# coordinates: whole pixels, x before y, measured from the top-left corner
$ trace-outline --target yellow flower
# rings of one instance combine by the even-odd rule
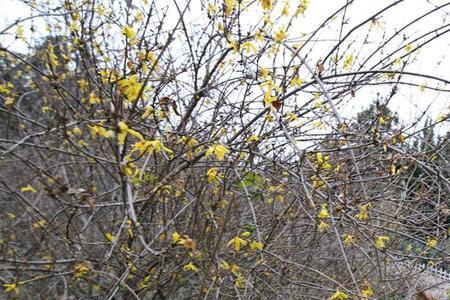
[[[326,188],[326,186],[325,182],[318,177],[319,176],[313,175],[310,179],[312,180],[313,188],[316,189],[322,189]]]
[[[115,236],[110,233],[105,233],[104,235],[107,240],[111,242],[113,242],[115,240]]]
[[[355,241],[355,236],[350,234],[346,234],[342,237],[344,237],[344,243],[348,245],[353,244]]]
[[[7,106],[11,106],[13,105],[15,100],[13,99],[15,98],[10,97],[6,97],[5,100],[5,105]]]
[[[252,241],[250,244],[251,249],[254,250],[262,250],[263,248],[263,244],[259,242],[255,241]]]
[[[289,11],[290,5],[289,7],[289,2],[286,2],[282,10],[281,14],[284,16],[288,16],[289,15]]]
[[[327,206],[328,205],[324,203],[324,204],[321,205],[321,209],[318,215],[318,218],[322,219],[327,218],[331,217],[330,216],[328,212]]]
[[[309,5],[309,1],[311,0],[300,0],[300,4],[295,13],[295,16],[297,16],[301,13],[302,14],[306,11]]]
[[[390,238],[386,236],[377,236],[375,240],[375,244],[376,248],[381,249],[383,249],[385,246],[385,241],[388,241]]]
[[[346,56],[344,60],[343,65],[344,70],[350,70],[351,66],[353,65],[353,61],[354,59],[353,54],[350,54]]]
[[[92,104],[100,104],[101,102],[100,98],[94,93],[92,93],[90,94],[89,103]]]
[[[423,83],[419,85],[419,90],[420,92],[424,92],[427,87],[428,86],[424,83]]]
[[[394,63],[392,64],[397,65],[401,65],[403,63],[403,59],[402,61],[401,57],[397,57],[394,61]]]
[[[206,152],[205,157],[207,158],[212,154],[214,154],[219,160],[223,160],[225,156],[229,151],[227,148],[220,144],[216,144],[216,145],[210,147]]]
[[[210,168],[207,172],[208,181],[211,182],[217,181],[217,168]]]
[[[446,115],[445,113],[440,113],[442,114],[439,114],[436,120],[438,123],[441,122],[445,121],[449,116],[450,118],[450,115]]]
[[[40,220],[38,221],[32,224],[34,225],[31,225],[35,228],[42,228],[46,226],[47,225],[47,221],[45,220]]]
[[[431,248],[434,248],[437,244],[437,240],[433,238],[429,237],[427,239],[427,246]]]
[[[88,126],[91,131],[91,135],[94,140],[98,134],[100,136],[105,138],[109,138],[114,136],[114,131],[110,130],[106,130],[104,127],[96,125],[90,125]],[[75,130],[76,129],[72,130],[75,131]]]
[[[286,33],[284,29],[282,28],[279,29],[279,30],[274,33],[274,41],[277,43],[281,43],[285,38],[286,40]]]
[[[278,101],[278,98],[276,96],[272,96],[270,91],[268,91],[265,93],[264,100],[264,106],[268,106],[277,101]]]
[[[22,192],[30,192],[34,193],[38,192],[30,185],[26,185],[28,186],[21,187],[20,190]]]
[[[207,7],[207,11],[210,16],[212,16],[216,14],[217,10],[216,6],[214,4],[210,3],[209,3]]]
[[[141,280],[143,281],[139,283],[138,288],[143,289],[147,287],[149,282],[150,282],[151,278],[151,276],[149,275],[143,278],[145,279]]]
[[[238,236],[229,241],[227,245],[228,246],[234,245],[234,248],[236,252],[240,251],[241,247],[246,245],[247,243],[246,241],[242,239]]]
[[[238,0],[225,0],[225,15],[228,16],[229,16],[238,2]]]
[[[89,270],[88,266],[86,262],[82,262],[76,265],[75,264],[74,271],[74,277],[77,278],[83,277]]]
[[[265,120],[268,122],[272,122],[274,120],[274,116],[269,113],[268,112],[265,116]]]
[[[255,40],[258,42],[263,42],[264,40],[264,39],[260,30],[257,30],[255,33]]]
[[[198,272],[198,268],[191,262],[183,266],[183,270],[187,271],[191,271]]]
[[[411,53],[413,50],[413,46],[411,44],[407,44],[405,47],[405,49],[407,53]]]
[[[17,296],[19,293],[20,292],[18,287],[16,283],[9,283],[11,284],[5,283],[7,284],[3,284],[4,292],[11,292],[13,291]]]
[[[122,92],[128,100],[132,102],[136,101],[143,86],[143,83],[138,82],[138,75],[133,75],[128,78],[130,79],[123,79],[118,82]]]
[[[290,86],[293,87],[299,87],[303,84],[303,80],[301,79],[297,76],[295,76],[290,82]]]
[[[370,285],[366,284],[365,290],[364,288],[361,292],[361,296],[366,300],[370,298],[369,297],[373,296],[374,293],[373,292],[372,287],[371,289]]]
[[[253,143],[259,141],[259,137],[256,135],[251,135],[248,139],[247,137],[247,142],[249,143]]]
[[[290,123],[297,120],[297,116],[293,113],[291,112],[287,112],[286,116],[286,120],[289,124]]]
[[[118,141],[119,145],[123,145],[128,132],[128,127],[126,123],[121,121],[121,122],[118,123],[119,133],[118,137]]]
[[[127,25],[126,25],[123,30],[122,32],[128,39],[132,40],[136,35],[135,31],[130,27]]]
[[[261,3],[263,10],[268,11],[272,9],[274,0],[259,0],[260,4]]]
[[[316,155],[317,160],[318,164],[323,164],[324,161],[323,156],[321,152],[318,152]]]
[[[338,290],[328,299],[331,300],[344,300],[349,298],[349,296],[345,293]]]
[[[265,67],[263,69],[262,67],[261,74],[263,78],[263,79],[267,79],[267,78],[269,74],[269,70]]]
[[[245,287],[245,282],[242,276],[240,274],[235,280],[235,286],[241,289],[244,289]]]
[[[76,128],[73,128],[72,132],[77,135],[81,135],[82,133],[81,129],[78,127],[74,127]]]
[[[355,217],[361,220],[368,219],[368,208],[369,208],[371,204],[369,203],[366,204],[359,207],[359,213]]]
[[[167,153],[169,154],[173,154],[173,151],[167,147],[159,140],[154,140],[156,141],[151,141],[151,144],[152,146],[155,150],[155,152],[160,152],[162,150]]]
[[[239,46],[238,42],[231,38],[230,39],[229,45],[230,49],[233,49],[233,54],[236,54],[238,52]]]
[[[255,52],[257,51],[257,49],[251,42],[247,41],[248,42],[245,42],[241,44],[241,48],[247,52],[245,53],[251,53],[252,51]]]
[[[220,267],[221,268],[225,270],[229,270],[230,269],[230,265],[225,261],[223,260],[222,262],[221,260]]]
[[[132,220],[127,220],[127,230],[128,234],[132,239],[134,236],[134,234],[132,228]]]
[[[87,148],[88,146],[88,145],[85,141],[81,140],[79,140],[78,143],[81,147],[83,147]]]
[[[151,154],[156,153],[163,151],[169,154],[173,154],[173,151],[165,146],[160,140],[147,141],[142,139],[142,140],[134,144],[133,147],[134,149],[131,151],[137,151],[137,150],[141,152],[141,154],[148,152]],[[133,135],[137,137],[143,137],[140,133],[130,129],[129,128],[128,132]]]
[[[21,25],[20,24],[17,28],[16,33],[16,37],[23,40],[25,38],[23,26]]]
[[[321,221],[318,226],[317,229],[319,233],[323,233],[324,232],[329,228],[329,225],[326,223],[322,221]]]
[[[231,272],[235,274],[238,274],[239,268],[239,266],[235,264],[233,264],[230,269]]]
[[[177,232],[173,232],[172,235],[172,244],[177,244],[181,239],[181,237],[179,233]]]

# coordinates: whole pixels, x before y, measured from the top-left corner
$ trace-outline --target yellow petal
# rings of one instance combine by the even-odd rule
[[[216,144],[216,145],[210,147],[206,152],[205,157],[207,158],[212,154],[214,154],[219,160],[223,160],[225,156],[229,151],[227,148],[220,144]]]
[[[115,240],[115,236],[110,233],[105,233],[105,235],[104,233],[105,237],[108,241],[113,242]]]
[[[187,271],[191,271],[198,272],[198,268],[191,262],[187,264],[183,267],[183,270]]]
[[[30,185],[26,185],[28,186],[21,187],[20,190],[22,192],[30,192],[34,193],[38,192]]]
[[[175,244],[179,242],[181,238],[180,234],[177,232],[173,232],[172,235],[172,243]]]
[[[321,209],[318,215],[318,217],[322,219],[325,218],[329,218],[330,216],[327,209],[327,204],[322,204],[321,207]]]
[[[252,241],[250,244],[251,249],[254,250],[262,250],[263,248],[263,244],[259,242],[255,241]]]
[[[385,248],[385,241],[388,241],[389,239],[389,237],[385,236],[377,236],[375,240],[375,244],[376,248],[381,249]]]
[[[349,298],[349,296],[345,293],[338,290],[339,291],[337,291],[328,299],[331,300],[344,300]]]
[[[135,31],[130,27],[127,24],[124,28],[122,33],[129,39],[133,39],[136,35]]]
[[[211,182],[217,181],[217,168],[210,168],[207,172],[208,181]]]
[[[222,262],[221,260],[220,267],[221,268],[225,270],[229,270],[230,269],[230,265],[225,261],[223,260]]]

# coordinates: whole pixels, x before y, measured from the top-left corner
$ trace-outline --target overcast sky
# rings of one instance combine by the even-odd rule
[[[410,120],[421,115],[424,110],[434,120],[441,113],[449,112],[450,98],[448,93],[444,92],[428,91],[422,92],[416,87],[401,86],[396,97],[390,105],[391,109],[399,112],[401,119]],[[450,47],[450,34],[446,34],[414,54],[415,61],[406,70],[440,77],[450,80],[450,62],[448,58]],[[381,20],[384,24],[388,35],[420,15],[436,6],[448,3],[448,1],[426,0],[407,0],[383,14]],[[346,3],[346,0],[311,0],[309,8],[304,17],[299,20],[289,37],[293,37],[298,34],[311,32],[336,9]],[[348,21],[344,28],[344,32],[359,23],[387,5],[394,2],[391,0],[355,0],[347,11]],[[413,26],[391,46],[399,47],[410,39],[437,27],[450,22],[450,4],[436,14]],[[30,8],[15,0],[0,0],[0,31],[16,20],[30,15]],[[367,88],[358,93],[355,98],[349,99],[341,109],[344,116],[350,117],[373,101],[377,92],[387,93],[387,90],[377,88]],[[316,49],[311,55],[312,61],[319,58],[336,43],[338,36],[338,27],[340,19],[331,24],[330,28],[318,36],[318,40],[315,45]],[[14,35],[16,28],[12,28],[9,35],[0,36],[0,44],[9,46],[11,50],[26,52],[26,46],[23,42],[14,40]],[[38,32],[35,37],[45,35],[45,25],[38,19],[25,23],[26,36],[30,35],[29,28],[32,23]],[[367,30],[361,30],[361,34],[350,39],[355,41],[351,46],[351,51],[357,51],[364,50],[370,51],[370,47],[361,47],[361,43]],[[414,79],[407,77],[408,81],[436,87],[438,83],[430,80]],[[368,42],[374,46],[381,40],[383,34],[381,30],[379,34],[373,33]],[[200,9],[190,11],[190,17],[194,20],[202,13]],[[440,130],[447,131],[450,122],[440,124]],[[193,0],[199,9],[201,0]],[[450,86],[441,85],[442,88],[450,89]],[[291,0],[291,4],[298,1]],[[166,0],[157,3],[167,2]]]

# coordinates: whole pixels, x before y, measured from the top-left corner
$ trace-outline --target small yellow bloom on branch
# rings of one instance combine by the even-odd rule
[[[228,242],[227,246],[229,246],[233,245],[236,252],[239,252],[241,248],[247,244],[247,242],[238,236],[232,239]]]
[[[76,264],[74,268],[74,277],[76,278],[80,278],[84,276],[89,270],[88,266],[86,262],[83,262]]]
[[[337,291],[328,299],[331,300],[344,300],[349,298],[349,296],[345,293],[338,290],[339,291]]]
[[[322,219],[327,218],[331,217],[330,216],[327,208],[327,204],[325,203],[321,205],[321,209],[318,215],[318,218]]]
[[[346,234],[342,237],[344,238],[344,242],[346,245],[350,245],[354,243],[355,243],[355,236],[350,234]]]
[[[22,192],[30,192],[34,193],[38,192],[30,185],[26,185],[28,186],[21,187],[20,190]]]
[[[429,248],[433,248],[436,247],[437,243],[437,240],[434,238],[428,237],[427,240],[427,245]]]
[[[253,250],[262,250],[263,248],[263,244],[259,242],[255,241],[252,241],[250,244],[250,248]]]
[[[370,207],[370,203],[360,206],[359,211],[359,212],[356,216],[357,219],[363,220],[368,219],[368,208]]]
[[[19,292],[18,284],[14,283],[5,283],[7,284],[3,284],[4,292],[13,292],[17,295],[19,295],[20,291]]]
[[[263,10],[268,11],[272,9],[273,8],[273,4],[274,0],[259,0],[259,2],[260,2],[263,9]]]
[[[375,239],[375,244],[376,248],[381,249],[385,248],[385,242],[389,240],[390,238],[386,236],[377,236]]]
[[[210,168],[207,172],[208,183],[209,182],[213,182],[217,181],[217,172],[218,174],[217,168]]]
[[[183,270],[188,271],[198,272],[198,268],[191,262],[183,266]]]
[[[214,154],[219,160],[223,160],[226,154],[229,153],[229,149],[220,144],[216,144],[216,145],[210,147],[206,152],[205,157],[207,158],[212,154]]]
[[[33,228],[42,228],[46,226],[47,225],[47,221],[45,220],[40,220],[38,221],[34,223],[33,223],[32,227],[33,225]]]
[[[330,226],[326,223],[322,221],[321,221],[317,227],[318,232],[321,233],[325,232],[329,227]]]
[[[110,233],[105,233],[104,235],[107,240],[111,242],[113,242],[115,240],[115,236]]]
[[[123,30],[122,32],[128,39],[132,40],[136,35],[135,31],[130,27],[130,26],[126,25]]]

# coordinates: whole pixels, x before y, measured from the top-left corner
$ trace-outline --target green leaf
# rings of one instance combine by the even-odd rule
[[[255,173],[250,172],[245,175],[240,183],[241,187],[243,188],[247,188],[251,187],[255,189],[255,190],[264,188],[263,187],[263,181],[262,177]]]
[[[252,232],[257,228],[255,226],[249,223],[245,224],[240,227],[245,231]]]

